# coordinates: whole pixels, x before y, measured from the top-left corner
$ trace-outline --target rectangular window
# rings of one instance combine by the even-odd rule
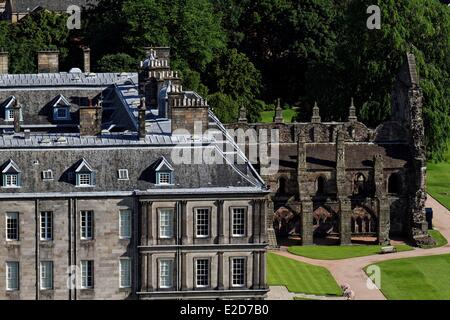
[[[196,286],[199,287],[208,287],[209,285],[209,259],[197,259],[196,262]]]
[[[92,211],[81,211],[80,216],[80,223],[81,230],[80,232],[82,241],[83,240],[89,240],[93,239],[93,216],[94,212]]]
[[[49,212],[41,212],[40,221],[40,239],[44,241],[49,241],[53,239],[53,212],[47,211]]]
[[[5,121],[14,121],[14,110],[12,109],[6,109],[5,116]]]
[[[57,108],[56,113],[56,119],[67,119],[68,117],[68,109],[66,108]]]
[[[121,180],[129,180],[129,174],[127,169],[119,169],[118,172],[118,179]]]
[[[163,289],[173,288],[173,260],[168,259],[164,259],[159,261],[159,287]]]
[[[40,264],[40,286],[41,290],[48,290],[53,288],[53,262],[51,261],[42,261]]]
[[[78,186],[91,186],[91,174],[87,173],[88,174],[84,173],[82,174],[78,174]]]
[[[53,174],[52,170],[47,170],[42,172],[42,176],[43,180],[53,180]]]
[[[131,223],[131,211],[129,210],[121,210],[119,214],[120,215],[119,236],[122,239],[130,239],[131,237],[131,230],[132,232]]]
[[[159,212],[159,232],[160,238],[172,238],[173,236],[173,217],[174,217],[173,213],[173,209],[160,209]]]
[[[82,260],[81,263],[81,287],[85,289],[93,288],[94,286],[94,262],[91,260]]]
[[[245,236],[245,229],[246,213],[246,209],[244,208],[233,208],[232,213],[232,235],[235,236]]]
[[[235,287],[241,287],[245,286],[245,275],[246,271],[245,258],[233,258],[232,261],[232,286]]]
[[[171,173],[165,172],[159,172],[158,175],[158,184],[171,184]]]
[[[6,290],[19,290],[19,262],[6,262]]]
[[[19,185],[19,183],[18,174],[5,174],[4,179],[4,186],[7,187],[18,187]]]
[[[129,259],[120,259],[120,287],[123,288],[127,288],[131,287],[131,260]]]
[[[203,208],[201,209],[196,209],[196,236],[200,238],[205,238],[209,236],[209,216],[210,212],[208,208]]]
[[[12,212],[10,213],[6,213],[6,240],[13,241],[18,241],[19,239],[19,214],[16,212]]]

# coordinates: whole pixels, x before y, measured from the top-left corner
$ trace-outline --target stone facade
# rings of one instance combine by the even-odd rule
[[[404,68],[400,72],[393,93],[392,119],[371,130],[357,119],[355,106],[352,99],[349,109],[348,121],[342,122],[322,122],[318,104],[314,106],[310,123],[298,123],[286,124],[275,121],[271,124],[249,124],[242,120],[245,116],[242,109],[238,123],[227,125],[228,129],[259,130],[275,129],[279,130],[279,172],[263,177],[271,189],[271,199],[273,210],[273,229],[269,227],[268,233],[276,232],[279,237],[298,234],[301,238],[303,245],[311,245],[321,238],[337,239],[339,244],[352,244],[352,238],[374,238],[380,244],[389,244],[391,236],[406,236],[419,245],[434,242],[428,234],[424,212],[425,200],[425,156],[422,111],[422,95],[413,54],[408,54]]]

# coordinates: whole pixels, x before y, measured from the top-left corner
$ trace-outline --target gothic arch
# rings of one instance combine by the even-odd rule
[[[319,176],[318,176],[315,183],[316,191],[316,195],[324,195],[326,190],[325,185],[326,187],[326,180],[325,176],[321,175]]]

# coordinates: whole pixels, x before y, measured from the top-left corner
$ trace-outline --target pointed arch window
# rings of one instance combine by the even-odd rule
[[[323,195],[325,194],[325,190],[326,178],[322,176],[319,176],[316,181],[316,194],[319,195]]]

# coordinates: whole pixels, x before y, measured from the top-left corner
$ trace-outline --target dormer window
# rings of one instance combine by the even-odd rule
[[[42,172],[42,179],[45,180],[53,180],[53,174],[52,170],[46,170]]]
[[[13,160],[9,160],[3,167],[2,174],[3,181],[2,181],[4,189],[5,188],[17,188],[21,186],[21,172],[19,168],[14,162]]]
[[[127,169],[119,169],[118,172],[118,180],[129,180],[129,174]]]
[[[14,121],[14,103],[16,102],[16,98],[14,96],[10,96],[6,101],[6,103],[4,107],[4,117],[5,121],[10,122]],[[20,117],[22,121],[22,114],[20,109]]]
[[[70,120],[70,104],[66,98],[62,95],[60,95],[55,98],[55,101],[53,105],[53,120],[57,121],[66,120]]]
[[[82,159],[81,162],[75,171],[76,177],[76,186],[79,187],[91,187],[95,186],[96,182],[95,180],[96,176],[94,171],[87,161],[84,159]]]
[[[173,173],[174,169],[173,168],[167,160],[163,157],[161,157],[156,164],[155,172],[156,174],[156,184],[159,185],[172,185],[173,183]]]

